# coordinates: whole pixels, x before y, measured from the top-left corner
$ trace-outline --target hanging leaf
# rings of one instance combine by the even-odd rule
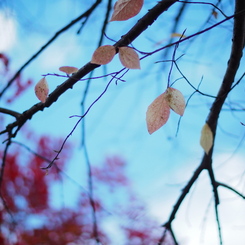
[[[201,136],[200,143],[202,147],[206,153],[207,154],[208,154],[213,144],[213,134],[208,124],[206,123],[203,127],[201,132]]]
[[[36,84],[35,89],[35,93],[37,97],[41,102],[45,103],[46,100],[48,96],[49,90],[48,84],[46,79],[45,77],[43,78]]]
[[[63,66],[59,68],[60,71],[65,73],[68,74],[76,73],[78,70],[78,68],[71,66]]]
[[[119,0],[115,3],[114,7],[114,11],[113,13],[110,21],[122,21],[127,20],[137,15],[140,11],[143,5],[144,0]]]
[[[174,88],[170,87],[166,90],[166,98],[169,104],[169,106],[172,110],[178,114],[178,115],[183,116],[185,108],[185,100],[183,94],[178,90]]]
[[[129,47],[119,47],[119,58],[123,66],[130,69],[140,69],[140,62],[139,57],[135,50]]]
[[[92,63],[96,64],[101,65],[107,64],[112,60],[116,53],[116,50],[114,46],[110,45],[103,45],[96,49],[94,53],[93,54],[91,62]]]
[[[170,108],[166,99],[166,93],[163,93],[154,100],[149,106],[146,113],[146,119],[148,131],[151,135],[153,133],[161,127],[166,123],[169,117],[170,112]]]

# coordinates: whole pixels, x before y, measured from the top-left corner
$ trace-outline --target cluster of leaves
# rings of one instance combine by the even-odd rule
[[[169,118],[170,110],[171,109],[175,112],[181,116],[183,116],[185,107],[185,101],[184,97],[180,91],[176,89],[169,87],[165,92],[160,95],[152,102],[148,108],[146,115],[146,119],[147,123],[148,131],[151,134],[157,130],[165,124]]]
[[[139,57],[135,50],[129,47],[119,47],[118,49],[119,54],[119,58],[123,66],[129,69],[140,69],[140,62]],[[95,50],[92,57],[91,63],[97,64],[99,65],[103,65],[107,64],[112,61],[116,53],[116,49],[114,46],[110,45],[104,45]]]
[[[118,0],[114,6],[114,11],[110,21],[122,21],[127,20],[137,15],[140,11],[143,5],[143,0]],[[140,62],[139,57],[135,50],[129,47],[119,47],[118,50],[119,54],[119,58],[123,66],[129,69],[140,69]],[[117,52],[117,50],[114,46],[110,45],[104,45],[95,50],[92,57],[91,62],[98,65],[104,65],[110,63]],[[35,89],[35,93],[37,97],[41,102],[45,103],[49,93],[49,87],[46,78],[44,77],[36,84]],[[78,71],[76,67],[67,66],[63,66],[59,68],[59,70],[69,75]]]

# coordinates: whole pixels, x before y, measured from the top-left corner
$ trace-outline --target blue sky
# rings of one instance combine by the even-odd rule
[[[199,144],[200,134],[213,99],[196,94],[192,97],[181,121],[177,137],[176,133],[179,117],[172,112],[166,125],[152,135],[148,135],[145,119],[146,109],[153,100],[166,89],[170,62],[154,63],[162,60],[162,52],[141,61],[141,70],[127,72],[124,78],[126,82],[112,83],[106,93],[93,107],[86,118],[86,143],[92,164],[100,164],[105,156],[119,154],[128,162],[128,174],[138,195],[144,199],[150,214],[155,215],[161,224],[165,222],[182,188],[200,162],[203,152]],[[3,33],[13,32],[7,39],[8,47],[1,43],[0,51],[5,51],[11,56],[11,69],[17,69],[57,31],[90,6],[89,2],[83,3],[76,1],[42,1],[42,8],[39,1],[25,1],[11,2],[12,6],[5,5],[5,11],[0,13],[0,20],[4,23],[4,16],[8,13],[6,21],[9,21],[10,28]],[[203,77],[200,90],[205,93],[215,95],[222,80],[230,50],[230,40],[232,23],[228,22],[222,27],[218,28],[196,38],[195,43],[189,47],[190,40],[180,45],[177,52],[177,57],[185,53],[178,63],[182,71],[192,84],[197,87]],[[93,35],[100,32],[101,24],[100,14],[98,10],[90,19],[92,24],[86,26],[80,35],[75,34],[80,26],[78,24],[62,35],[24,70],[23,76],[27,78],[33,78],[37,83],[42,74],[57,73],[60,66],[67,65],[81,67],[90,60],[98,41]],[[239,145],[244,136],[244,128],[240,124],[245,118],[242,113],[223,111],[220,118],[214,157],[214,164],[217,169],[217,175],[220,180],[227,181],[242,191],[244,187],[244,179],[242,174],[245,170],[243,144]],[[201,237],[203,220],[206,219],[204,244],[217,244],[216,225],[212,205],[206,213],[212,194],[206,174],[204,172],[191,194],[185,201],[174,223],[177,236],[183,244],[199,244]],[[82,114],[80,104],[85,86],[85,82],[80,82],[60,98],[55,104],[34,116],[29,125],[41,134],[51,134],[64,137],[71,131],[77,119],[69,116]],[[239,245],[245,238],[241,231],[245,224],[238,217],[245,217],[243,202],[227,191],[221,190],[223,203],[220,208],[224,240]],[[171,21],[178,7],[174,6],[166,13],[133,43],[136,48],[142,51],[153,51],[157,42],[167,43],[170,37]],[[86,187],[86,164],[81,164],[83,156],[80,150],[81,138],[81,129],[80,125],[70,139],[74,147],[74,155],[67,171],[70,176]],[[178,30],[180,34],[186,29],[186,36],[193,34],[206,19],[211,10],[208,6],[194,6],[188,10]],[[122,23],[114,22],[109,24],[107,34],[110,38],[117,40],[154,4],[147,0],[139,16]],[[38,102],[33,89],[29,89],[20,99],[11,105],[12,109],[22,112]],[[109,80],[102,78],[92,82],[86,105],[87,107],[99,96]],[[188,99],[194,90],[181,78],[174,85]],[[230,98],[237,104],[242,102],[244,97],[244,82],[242,81],[237,90],[232,92]],[[48,76],[50,91],[63,82],[62,78]],[[121,67],[117,56],[107,67],[107,72],[118,71]],[[67,199],[67,206],[76,195],[72,196],[67,192],[73,184],[67,183],[67,188],[64,192]],[[182,77],[175,69],[171,77],[172,81]],[[102,67],[95,71],[94,76],[104,75],[104,71]],[[225,0],[227,15],[233,11]],[[223,19],[220,14],[217,19],[211,19],[211,24]],[[241,210],[241,212],[231,212],[229,205],[231,201],[233,210]],[[113,44],[110,40],[105,40],[103,44]],[[167,59],[171,59],[171,50]],[[92,25],[93,31],[89,31]],[[60,201],[54,200],[54,204]]]

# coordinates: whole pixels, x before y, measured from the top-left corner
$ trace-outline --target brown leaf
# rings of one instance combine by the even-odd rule
[[[92,63],[96,64],[101,65],[107,64],[112,60],[116,53],[116,50],[114,46],[110,45],[103,45],[96,49],[94,53],[93,54],[91,62]]]
[[[154,100],[149,106],[146,113],[146,119],[148,131],[151,135],[153,133],[161,127],[166,123],[169,117],[170,112],[170,108],[166,99],[166,93],[163,93]]]
[[[140,69],[140,62],[139,57],[135,50],[129,47],[119,47],[119,58],[123,66],[130,69]]]
[[[122,21],[127,20],[137,15],[140,11],[143,5],[144,0],[119,0],[115,3],[114,7],[114,11],[113,13],[110,21]]]
[[[49,89],[48,84],[45,77],[43,78],[36,84],[35,89],[35,93],[37,97],[41,102],[45,103],[46,100],[49,92]]]

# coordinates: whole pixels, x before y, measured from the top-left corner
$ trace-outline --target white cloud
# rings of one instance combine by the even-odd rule
[[[195,244],[210,245],[219,244],[218,232],[214,209],[213,191],[210,182],[207,171],[204,171],[199,177],[198,181],[191,190],[187,197],[183,202],[179,210],[176,215],[176,218],[173,222],[173,227],[176,236],[180,244],[197,245]],[[220,204],[218,208],[221,226],[222,237],[225,244],[233,244],[240,245],[244,244],[245,235],[243,231],[245,226],[245,217],[244,200],[229,190],[222,187],[219,187]],[[236,157],[230,158],[228,154],[222,154],[215,157],[214,165],[219,165],[219,169],[215,168],[215,174],[217,181],[221,181],[235,187],[238,190],[242,192],[244,181],[241,181],[244,170],[244,157],[241,155],[237,155]],[[172,193],[166,186],[166,192],[162,191],[160,196],[155,199],[153,197],[149,198],[148,205],[150,209],[150,213],[162,223],[166,222],[173,207],[177,199],[181,192],[181,186],[179,189],[179,193],[173,202],[173,192],[176,194],[176,190],[179,186],[175,186]],[[190,172],[185,172],[184,169],[180,172],[182,176],[188,176]],[[164,221],[163,217],[167,217]],[[224,163],[221,165],[218,163]],[[179,179],[174,179],[176,181]]]
[[[16,23],[14,19],[13,19],[11,15],[7,14],[8,11],[5,10],[4,12],[0,12],[0,52],[5,52],[9,50],[14,46],[16,39]]]
[[[76,37],[70,36],[67,37],[66,35],[62,38],[55,41],[54,44],[49,47],[42,55],[40,59],[39,66],[42,70],[46,70],[50,72],[53,70],[58,71],[59,66],[70,65],[76,65],[73,63],[71,64],[71,59],[74,63],[74,61],[79,53],[81,56],[81,48],[77,42]]]

